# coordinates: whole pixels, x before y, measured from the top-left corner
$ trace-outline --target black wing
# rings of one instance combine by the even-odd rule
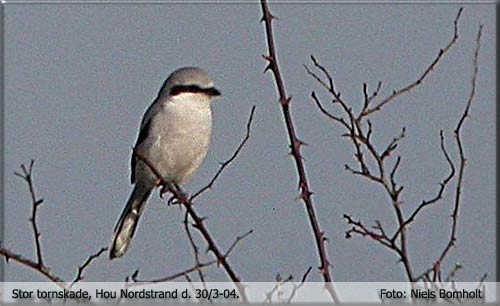
[[[150,129],[151,122],[151,118],[149,118],[148,122],[144,125],[140,131],[138,138],[136,142],[135,149],[137,149],[138,145],[144,141],[147,137],[149,133]],[[137,158],[134,153],[133,155],[132,153],[131,164],[131,183],[134,184],[135,182],[135,172],[136,168]]]
[[[150,132],[152,115],[151,113],[161,97],[161,93],[163,89],[166,85],[166,80],[158,94],[158,95],[155,99],[152,104],[151,103],[145,113],[141,123],[140,130],[134,149],[135,149],[146,139]],[[131,162],[131,183],[134,184],[135,182],[135,173],[137,161],[137,157],[132,153]]]

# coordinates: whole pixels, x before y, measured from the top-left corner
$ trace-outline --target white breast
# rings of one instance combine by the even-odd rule
[[[211,115],[210,102],[207,97],[202,97],[198,94],[187,94],[172,100],[159,102],[161,106],[156,114],[152,116],[150,130],[147,138],[138,149],[148,160],[152,162],[165,179],[172,181],[180,185],[188,182],[202,163],[207,153],[210,142],[212,121]],[[138,165],[137,174],[145,179],[144,165]]]

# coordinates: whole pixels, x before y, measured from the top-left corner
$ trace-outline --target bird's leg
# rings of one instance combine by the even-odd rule
[[[168,190],[165,185],[164,183],[163,185],[163,180],[160,178],[159,178],[155,181],[155,185],[158,189],[158,187],[162,187],[160,189],[159,195],[162,200],[163,198],[163,196]]]
[[[159,183],[161,184],[157,185],[157,186],[161,187],[159,193],[161,199],[163,199],[164,194],[168,192],[169,191],[167,186],[164,184]]]
[[[178,189],[178,185],[174,183],[168,182],[163,183],[163,182],[160,181],[160,185],[158,185],[161,186],[160,192],[160,198],[163,199],[165,193],[170,192],[168,191],[174,190],[174,188]],[[172,195],[167,202],[167,206],[180,204],[174,193]]]
[[[180,210],[182,208],[180,200],[175,197],[175,195],[168,201],[172,203],[169,204],[178,205],[179,205]],[[172,182],[172,186],[178,193],[182,194],[182,192],[178,184],[174,182]]]

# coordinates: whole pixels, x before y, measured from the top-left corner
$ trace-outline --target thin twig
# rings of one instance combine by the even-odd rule
[[[207,190],[212,188],[213,185],[218,178],[227,166],[234,161],[250,137],[251,127],[256,106],[254,105],[251,110],[249,118],[247,122],[246,129],[246,134],[244,138],[239,145],[230,158],[225,161],[221,163],[220,167],[207,185],[202,188],[197,192],[191,196],[190,200],[192,201],[201,194]]]
[[[37,264],[41,267],[44,265],[43,260],[40,238],[41,235],[38,228],[36,219],[37,215],[37,208],[43,203],[43,199],[37,200],[33,184],[33,172],[34,160],[31,160],[28,170],[24,164],[21,164],[22,174],[15,172],[14,174],[24,180],[28,186],[31,197],[32,203],[32,213],[30,219],[32,225],[36,251],[37,257]]]
[[[287,300],[287,304],[290,304],[295,296],[296,292],[304,285],[307,278],[307,277],[312,269],[312,266],[310,266],[307,270],[302,277],[300,284],[298,285],[293,284],[294,287],[291,294],[290,295],[289,299]]]
[[[189,215],[186,210],[184,221],[183,224],[191,246],[193,250],[194,257],[196,265],[195,267],[199,267],[201,264],[199,257],[199,249],[197,245],[195,244],[194,239],[191,232],[189,228],[189,224],[188,219],[189,219]],[[202,282],[205,287],[205,279],[203,273],[201,269],[196,269],[197,272],[201,282]]]
[[[266,293],[266,298],[264,301],[264,303],[272,303],[272,299],[275,292],[278,291],[278,298],[280,297],[280,293],[279,290],[282,288],[283,284],[290,282],[293,280],[293,275],[289,275],[286,279],[282,279],[281,275],[278,273],[276,277],[276,284],[271,290],[271,291]],[[280,302],[279,299],[278,302]]]
[[[148,280],[141,280],[137,278],[139,273],[137,269],[131,278],[134,283],[129,285],[129,287],[139,286],[145,284],[154,283],[167,282],[172,281],[180,277],[186,277],[190,273],[197,271],[199,271],[203,268],[214,265],[214,264],[218,263],[218,260],[214,260],[203,263],[199,262],[198,261],[194,267],[189,268],[177,273],[164,277],[156,279]],[[241,236],[238,236],[223,256],[228,257],[238,243],[249,235],[254,231],[250,229],[250,231]]]
[[[98,258],[101,254],[108,250],[108,248],[102,248],[97,252],[95,253],[90,255],[87,259],[82,265],[78,267],[77,273],[75,277],[70,286],[70,288],[74,286],[73,285],[83,279],[83,274],[84,270],[88,267],[93,260]]]
[[[364,109],[360,115],[363,117],[380,110],[384,106],[403,94],[410,92],[414,88],[422,84],[424,80],[436,66],[440,61],[446,53],[448,53],[455,44],[458,39],[458,22],[464,8],[460,8],[455,18],[454,23],[454,31],[453,36],[445,48],[441,49],[430,65],[427,67],[423,73],[417,80],[401,89],[395,91],[390,95],[382,101],[372,108],[368,108]]]
[[[471,88],[464,111],[454,131],[460,159],[458,174],[458,179],[456,187],[454,206],[453,212],[451,216],[452,218],[452,223],[450,237],[446,245],[439,258],[434,265],[436,273],[441,272],[441,265],[446,256],[449,252],[451,248],[455,246],[458,220],[458,215],[461,199],[461,194],[463,182],[463,178],[466,165],[466,159],[461,137],[461,132],[464,122],[468,118],[471,105],[476,93],[476,84],[478,72],[478,59],[480,47],[481,46],[480,42],[483,26],[480,25],[477,33],[476,42],[476,46],[473,57],[473,72],[471,80]]]
[[[351,238],[353,233],[358,234],[362,236],[366,236],[391,249],[399,253],[400,251],[399,249],[390,238],[386,235],[379,222],[377,228],[380,232],[380,234],[373,231],[364,226],[364,224],[360,221],[354,220],[350,215],[344,214],[344,219],[346,219],[347,223],[353,226],[352,228],[347,231],[345,235],[347,239]]]
[[[459,264],[461,263],[456,263],[453,268],[449,273],[447,277],[445,278],[444,282],[447,283],[451,281],[454,281],[456,277],[457,272],[462,269],[463,269],[463,265]]]
[[[241,236],[237,236],[235,240],[231,246],[228,249],[224,255],[226,257],[230,256],[229,255],[234,249],[239,242],[248,236],[253,233],[253,229],[250,230]]]
[[[184,270],[180,272],[164,277],[156,279],[146,280],[142,280],[138,279],[138,273],[134,273],[135,275],[132,279],[133,283],[128,286],[129,287],[133,287],[148,284],[154,283],[167,282],[175,280],[181,277],[184,277],[190,273],[197,271],[198,271],[203,268],[206,267],[213,265],[217,263],[217,260],[212,260],[205,263],[199,263],[190,268]]]
[[[311,94],[312,99],[314,100],[317,106],[323,114],[324,114],[329,118],[337,122],[338,122],[348,129],[350,129],[350,127],[344,119],[345,118],[335,116],[326,110],[319,100],[315,92],[313,91]]]

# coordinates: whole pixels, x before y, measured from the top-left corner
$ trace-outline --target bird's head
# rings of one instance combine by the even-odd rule
[[[214,87],[213,81],[207,73],[201,69],[196,67],[184,67],[173,72],[165,81],[160,92],[160,96],[167,96],[175,98],[175,97],[190,96],[206,97],[210,99],[221,95],[220,91]]]

